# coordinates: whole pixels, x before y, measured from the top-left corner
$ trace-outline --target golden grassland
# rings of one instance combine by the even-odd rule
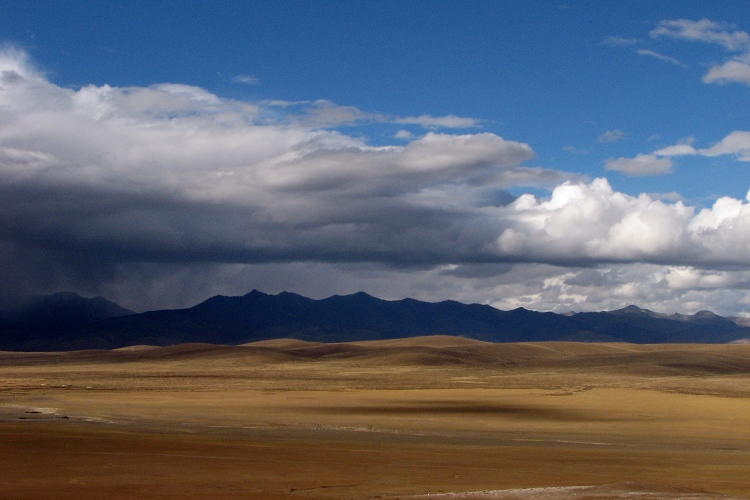
[[[0,353],[0,498],[308,498],[331,499],[358,498],[750,498],[750,345],[650,345],[559,343],[494,344],[452,337],[423,338],[327,345],[282,339],[231,347],[195,344],[159,348],[140,346],[116,350],[61,353]]]

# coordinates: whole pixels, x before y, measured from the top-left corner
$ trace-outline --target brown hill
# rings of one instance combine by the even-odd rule
[[[599,344],[567,342],[515,343],[493,343],[448,336],[430,336],[404,339],[342,343],[324,343],[282,339],[232,346],[194,343],[162,347],[140,346],[110,350],[89,350],[53,353],[0,352],[0,366],[24,366],[41,364],[150,363],[208,363],[214,368],[245,366],[273,366],[282,363],[317,363],[316,370],[325,368],[320,363],[336,363],[365,368],[462,366],[466,368],[499,369],[519,371],[548,368],[584,371],[605,371],[613,373],[653,375],[672,375],[743,374],[750,373],[750,345],[667,344],[649,345],[614,343]]]

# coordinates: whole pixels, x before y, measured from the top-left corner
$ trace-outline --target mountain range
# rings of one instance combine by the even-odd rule
[[[254,290],[246,295],[234,297],[215,296],[191,308],[135,313],[101,297],[87,298],[68,292],[38,297],[22,307],[0,314],[0,350],[45,351],[99,348],[107,349],[143,344],[163,346],[191,342],[222,344],[238,344],[277,338],[293,338],[311,341],[336,342],[389,339],[443,334],[494,342],[560,341],[654,343],[713,343],[748,342],[750,329],[741,318],[725,318],[704,310],[692,315],[665,315],[633,306],[606,312],[558,314],[532,311],[522,308],[504,311],[485,305],[448,301],[432,303],[409,299],[386,301],[362,292],[318,300],[287,292],[271,295]]]
[[[285,337],[311,341],[334,342],[389,339],[430,335],[451,335],[496,342],[574,341],[589,342],[626,342],[642,344],[671,343],[714,343],[743,342],[750,338],[750,327],[745,326],[743,318],[726,318],[704,310],[692,315],[666,315],[633,306],[606,312],[558,314],[531,311],[523,308],[503,312],[490,306],[449,301],[433,303],[410,299],[382,300],[362,292],[316,300],[287,292],[271,295],[254,290],[246,295],[238,297],[215,296],[193,307],[153,311],[137,314],[101,297],[90,299],[69,292],[37,297],[25,306],[0,315],[0,350],[49,351],[100,348],[107,349],[142,344],[162,346],[190,342],[221,344],[237,344]]]

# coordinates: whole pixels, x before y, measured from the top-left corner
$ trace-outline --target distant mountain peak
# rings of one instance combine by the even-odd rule
[[[628,314],[632,313],[641,314],[646,313],[650,313],[651,311],[639,307],[631,304],[621,309],[612,311],[610,312],[615,313],[624,313]]]
[[[49,295],[39,296],[35,297],[28,306],[29,310],[34,314],[44,314],[89,317],[92,319],[101,319],[136,314],[132,311],[124,308],[115,303],[100,296],[92,298],[87,298],[73,292],[62,291]]]
[[[294,338],[313,341],[338,342],[402,338],[429,335],[451,335],[496,342],[583,341],[617,341],[637,343],[692,342],[721,343],[750,338],[750,329],[737,324],[741,318],[727,319],[708,311],[700,311],[692,316],[676,315],[669,316],[632,305],[616,311],[569,314],[542,313],[520,307],[508,312],[487,305],[465,304],[456,301],[426,302],[413,299],[383,300],[362,291],[344,296],[335,295],[318,301],[288,291],[273,295],[254,290],[243,296],[230,297],[217,295],[191,308],[153,311],[136,315],[101,297],[90,299],[69,292],[43,297],[37,301],[37,309],[27,308],[25,318],[0,318],[0,349],[29,350],[64,350],[86,348],[109,348],[140,344],[167,345],[189,342],[235,344],[278,338]]]
[[[309,300],[308,298],[293,292],[283,291],[278,294],[277,293],[277,297],[291,297],[308,299]],[[263,296],[268,295],[266,294],[262,294]],[[262,292],[257,292],[260,293]]]
[[[693,315],[693,318],[715,318],[720,317],[720,316],[710,311],[706,310],[700,310]]]
[[[611,314],[623,315],[636,316],[645,316],[655,318],[674,319],[665,314],[656,312],[633,305],[629,305],[624,308],[608,312]]]

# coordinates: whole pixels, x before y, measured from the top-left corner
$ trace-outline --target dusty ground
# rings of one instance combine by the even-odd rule
[[[444,337],[332,345],[277,341],[232,347],[202,345],[42,354],[0,352],[0,498],[446,498],[604,499],[609,498],[750,498],[750,345],[685,345],[639,346],[620,344],[490,344]]]

